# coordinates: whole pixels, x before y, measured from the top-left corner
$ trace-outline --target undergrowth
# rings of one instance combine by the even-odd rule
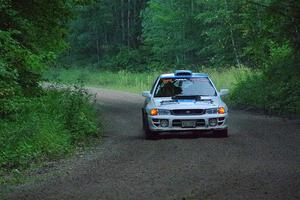
[[[39,96],[27,98],[23,97],[10,99],[10,106],[14,106],[14,111],[0,118],[0,173],[7,174],[28,168],[32,165],[45,161],[59,159],[72,152],[77,145],[84,146],[89,140],[89,138],[99,136],[99,124],[96,120],[96,114],[92,105],[92,97],[81,87],[76,87],[72,89],[65,89],[50,87]],[[0,182],[6,181],[2,179]]]

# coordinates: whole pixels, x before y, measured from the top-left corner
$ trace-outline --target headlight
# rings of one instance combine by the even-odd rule
[[[165,109],[158,109],[158,114],[161,115],[170,115],[170,111]]]
[[[208,109],[206,110],[206,114],[224,114],[225,112],[225,108],[223,107],[218,107],[220,108],[216,108]]]
[[[208,109],[206,110],[206,114],[217,114],[218,113],[218,109],[216,108],[211,108],[213,109]]]

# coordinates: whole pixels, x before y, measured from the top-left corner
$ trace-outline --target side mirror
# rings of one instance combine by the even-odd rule
[[[229,90],[227,89],[221,89],[220,92],[220,96],[225,96],[229,94]]]
[[[143,91],[142,94],[143,97],[150,98],[151,96],[150,92],[148,91]]]

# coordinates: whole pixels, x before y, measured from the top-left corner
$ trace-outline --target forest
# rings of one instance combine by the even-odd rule
[[[257,108],[271,113],[292,114],[299,114],[300,93],[299,88],[300,66],[299,62],[300,40],[300,2],[296,0],[265,0],[261,1],[251,0],[157,0],[98,0],[86,6],[77,6],[74,10],[78,17],[69,24],[69,34],[67,38],[69,45],[68,50],[60,57],[58,65],[68,68],[80,67],[108,71],[124,71],[138,73],[157,71],[170,71],[174,69],[189,69],[200,71],[204,68],[222,71],[233,67],[252,70],[248,74],[237,79],[231,94],[231,102],[236,105]]]
[[[100,126],[96,120],[94,108],[91,103],[92,97],[79,85],[72,89],[62,89],[52,86],[45,89],[42,83],[42,74],[45,69],[52,66],[57,56],[68,46],[65,40],[69,20],[74,16],[73,7],[87,2],[58,0],[54,1],[41,0],[37,1],[23,1],[1,0],[0,7],[0,185],[8,181],[18,182],[21,172],[26,169],[35,167],[46,161],[60,159],[73,152],[78,147],[84,147],[88,143],[88,138],[98,137]]]
[[[243,65],[253,68],[259,68],[266,65],[271,65],[272,61],[292,54],[296,54],[299,48],[299,2],[291,0],[285,1],[272,1],[224,0],[220,1],[214,0],[210,1],[196,0],[152,0],[148,1],[130,0],[117,0],[113,1],[101,0],[95,2],[88,6],[80,6],[74,11],[79,15],[77,19],[71,22],[68,38],[71,47],[63,60],[75,64],[81,61],[111,70],[139,70],[137,65],[142,66],[140,70],[144,71],[146,66],[160,67],[164,65],[222,67]]]
[[[132,78],[121,83],[121,89],[128,88],[126,84],[130,84],[135,80],[134,84],[146,89],[153,80],[145,75],[172,71],[176,69],[190,69],[196,71],[207,71],[216,75],[215,81],[236,79],[231,85],[231,94],[228,99],[232,106],[257,109],[272,114],[288,116],[300,116],[300,1],[296,0],[146,0],[28,0],[0,0],[0,168],[0,172],[29,167],[32,163],[59,158],[70,152],[76,146],[85,144],[88,137],[99,137],[99,126],[91,103],[92,98],[81,85],[77,84],[75,90],[58,90],[54,88],[46,89],[42,83],[54,81],[55,78],[65,79],[61,72],[67,72],[67,76],[77,73],[81,78],[83,71],[88,80],[96,70],[104,80],[96,80],[97,84],[104,82],[110,84],[111,78],[121,79],[125,76]],[[236,71],[243,71],[242,77]],[[73,83],[78,82],[74,77]]]

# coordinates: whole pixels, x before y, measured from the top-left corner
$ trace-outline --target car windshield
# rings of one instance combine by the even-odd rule
[[[182,78],[161,78],[156,88],[155,92],[154,97],[165,97],[184,96],[215,96],[216,92],[212,84],[208,78],[204,77],[186,77]]]

